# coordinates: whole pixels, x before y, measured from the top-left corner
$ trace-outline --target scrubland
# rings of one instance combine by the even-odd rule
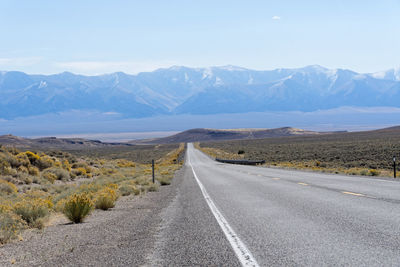
[[[302,169],[324,172],[339,173],[353,175],[380,176],[385,176],[389,177],[393,175],[393,155],[400,156],[400,130],[395,130],[391,131],[374,131],[350,133],[339,133],[316,136],[290,137],[271,138],[251,140],[225,141],[223,142],[206,142],[195,145],[210,156],[229,159],[242,159],[265,160],[266,164],[263,166]]]
[[[15,239],[21,239],[21,231],[31,228],[44,228],[49,218],[63,214],[73,223],[80,223],[89,215],[93,209],[107,210],[113,207],[120,196],[137,195],[144,194],[149,191],[157,191],[160,185],[169,185],[175,172],[182,164],[182,157],[184,149],[184,144],[179,145],[159,146],[147,146],[139,151],[131,151],[125,147],[118,157],[118,148],[111,151],[91,150],[69,151],[37,151],[21,150],[11,147],[0,146],[0,245]],[[157,182],[152,184],[151,159],[155,159],[155,173]],[[138,160],[133,162],[132,158]]]

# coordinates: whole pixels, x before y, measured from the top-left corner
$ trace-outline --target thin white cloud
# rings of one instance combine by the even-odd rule
[[[132,74],[135,74],[140,72],[151,71],[155,70],[155,69],[168,67],[172,65],[176,65],[176,62],[167,62],[169,61],[161,62],[144,62],[122,61],[71,61],[69,62],[60,62],[54,63],[55,67],[63,71],[69,71],[82,74],[91,75],[95,75],[120,71]]]
[[[279,16],[274,16],[273,15],[272,20],[279,20],[282,18]]]
[[[13,68],[20,67],[24,67],[31,66],[37,64],[43,60],[39,57],[21,57],[19,58],[0,58],[0,67]]]

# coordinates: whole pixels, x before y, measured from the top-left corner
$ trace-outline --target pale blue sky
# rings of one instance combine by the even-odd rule
[[[97,74],[118,71],[133,73],[174,65],[197,67],[231,64],[256,69],[287,68],[318,64],[331,68],[347,68],[362,72],[373,72],[400,66],[400,0],[294,1],[284,1],[184,0],[145,0],[141,1],[105,0],[47,0],[0,0],[0,70],[18,70],[30,73],[57,73],[65,70],[85,74]]]

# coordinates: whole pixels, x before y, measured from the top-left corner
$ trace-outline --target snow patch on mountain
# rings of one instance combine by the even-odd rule
[[[213,75],[212,69],[210,68],[205,68],[203,71],[202,79],[205,80],[203,79],[208,79],[212,77]]]
[[[232,65],[225,65],[227,66],[216,67],[214,68],[228,71],[247,71],[247,69],[240,67]]]
[[[398,67],[384,71],[376,72],[369,75],[377,79],[384,79],[391,80],[400,81],[400,67]]]
[[[247,84],[251,85],[252,83],[253,85],[254,80],[252,76],[250,74]]]
[[[216,77],[214,85],[217,86],[223,85],[224,84],[221,78],[220,77]]]
[[[39,90],[41,88],[47,87],[47,82],[45,81],[40,81],[39,88],[38,86]]]

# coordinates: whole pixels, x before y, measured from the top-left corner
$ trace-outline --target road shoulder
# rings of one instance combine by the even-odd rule
[[[229,243],[209,208],[204,198],[189,166],[185,165],[182,170],[183,174],[185,178],[179,186],[176,196],[166,209],[162,213],[162,223],[158,232],[154,253],[150,255],[149,260],[152,266],[241,266]]]

